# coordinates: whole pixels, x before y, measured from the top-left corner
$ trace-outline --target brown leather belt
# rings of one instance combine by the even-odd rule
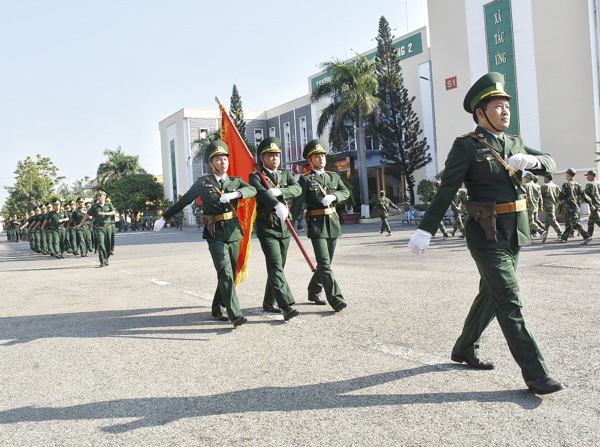
[[[522,211],[527,209],[527,203],[526,199],[521,199],[514,202],[498,204],[496,204],[496,214],[500,214],[517,212]]]
[[[237,217],[236,216],[233,210],[230,212],[224,213],[219,215],[215,215],[214,217],[215,221],[220,221],[229,220],[235,217]]]
[[[337,212],[335,208],[324,208],[326,209],[308,210],[308,212],[309,216],[322,215],[329,215]]]

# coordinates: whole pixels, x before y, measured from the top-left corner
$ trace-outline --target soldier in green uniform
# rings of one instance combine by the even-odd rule
[[[89,219],[93,219],[93,229],[96,236],[98,256],[99,254],[100,267],[104,267],[109,265],[108,260],[111,254],[110,229],[109,231],[110,218],[115,215],[115,210],[112,204],[106,203],[106,192],[100,189],[97,194],[98,202],[96,205],[91,207],[84,217],[82,221],[76,228],[78,229]]]
[[[301,194],[301,188],[290,171],[278,169],[281,161],[281,141],[275,137],[270,137],[263,140],[258,148],[257,153],[261,160],[263,166],[261,171],[268,183],[268,189],[264,186],[258,173],[254,172],[249,175],[249,184],[256,189],[257,217],[255,224],[256,232],[265,256],[266,266],[268,275],[263,302],[263,307],[265,311],[278,313],[283,312],[284,319],[289,320],[300,313],[291,306],[295,304],[293,295],[285,277],[284,271],[291,233],[285,222],[289,215],[289,201]]]
[[[174,215],[199,197],[202,199],[204,210],[203,218],[205,222],[203,236],[207,241],[218,279],[218,284],[214,297],[212,307],[212,316],[221,321],[230,320],[235,328],[245,323],[247,319],[242,315],[234,283],[240,246],[240,242],[244,235],[236,214],[239,199],[252,198],[256,193],[256,189],[248,184],[238,177],[231,177],[227,175],[229,164],[229,154],[227,144],[220,140],[215,140],[205,149],[205,162],[213,170],[213,175],[199,178],[177,203],[166,210],[161,218],[155,222],[154,230],[159,231]],[[227,314],[223,313],[226,308]]]
[[[114,255],[115,239],[116,230],[115,226],[116,218],[116,209],[115,214],[109,215],[106,221],[109,234],[110,244],[110,256]],[[112,202],[109,196],[106,199],[106,203],[112,206]]]
[[[525,186],[527,197],[528,202],[528,206],[527,210],[529,222],[530,230],[530,235],[534,236],[539,233],[543,233],[543,229],[536,220],[535,215],[537,214],[538,200],[539,200],[537,192],[533,182],[534,176],[531,172],[528,172],[523,175],[523,183]]]
[[[418,229],[409,242],[409,250],[419,255],[429,247],[430,240],[463,179],[471,200],[467,205],[469,216],[466,222],[466,235],[467,245],[481,275],[480,288],[464,324],[463,331],[453,347],[451,359],[479,369],[494,369],[494,363],[479,358],[478,353],[482,333],[493,319],[497,319],[513,356],[520,367],[527,387],[534,393],[545,394],[563,390],[563,385],[549,376],[546,362],[523,317],[516,270],[521,246],[530,244],[529,224],[526,211],[526,202],[520,179],[523,170],[540,173],[555,170],[555,163],[550,155],[526,147],[520,137],[504,134],[510,123],[509,95],[504,88],[504,76],[499,73],[489,73],[480,78],[467,93],[463,105],[465,110],[472,115],[477,125],[476,130],[456,139],[446,161],[442,182],[438,193],[428,208]],[[495,220],[496,232],[492,225]]]
[[[389,213],[389,208],[391,207],[399,211],[399,208],[389,199],[385,195],[385,191],[380,191],[380,196],[377,203],[377,206],[379,210],[381,222],[380,235],[383,235],[383,231],[387,231],[387,236],[391,236],[392,232],[388,221]]]
[[[452,201],[451,202],[451,209],[453,213],[453,218],[454,222],[453,225],[452,236],[455,236],[457,229],[461,232],[460,238],[464,238],[464,222],[462,216],[463,202],[467,196],[465,188],[459,188]]]
[[[543,202],[542,198],[541,187],[538,182],[539,182],[539,176],[534,174],[533,180],[533,184],[535,191],[536,204],[536,208],[534,212],[534,219],[536,223],[539,227],[543,229],[544,225],[540,219],[540,213],[543,209]]]
[[[86,228],[78,227],[80,225],[88,211],[85,208],[85,201],[82,197],[77,198],[78,209],[73,212],[71,216],[71,220],[69,222],[69,226],[75,231],[74,256],[79,254],[83,257],[87,257],[88,248],[87,241],[85,235]]]
[[[587,230],[590,237],[592,237],[594,230],[594,225],[600,226],[600,182],[596,181],[596,174],[593,170],[589,170],[586,175],[588,182],[585,187],[585,193],[591,200],[594,210],[590,210],[590,214],[588,220],[588,228]]]
[[[303,152],[303,156],[311,165],[312,170],[302,175],[298,181],[303,191],[294,202],[292,212],[293,216],[297,218],[302,208],[303,203],[306,203],[307,213],[307,235],[311,240],[317,262],[317,268],[308,286],[308,300],[320,305],[326,304],[320,295],[324,289],[327,301],[337,313],[347,307],[340,288],[334,277],[331,265],[335,250],[337,238],[341,235],[341,227],[335,204],[346,200],[349,196],[349,191],[336,173],[325,171],[326,159],[325,143],[319,139],[314,139],[307,144]]]
[[[592,238],[584,229],[579,220],[579,215],[580,209],[579,204],[580,200],[589,204],[592,211],[596,210],[591,200],[578,183],[574,179],[576,171],[570,167],[566,172],[566,176],[567,182],[564,183],[559,194],[559,200],[564,201],[565,215],[565,229],[559,242],[567,243],[568,238],[573,231],[577,230],[583,238],[582,244],[587,244]]]
[[[45,222],[42,228],[48,227],[50,230],[52,235],[50,239],[52,241],[49,245],[51,255],[57,259],[62,259],[64,250],[64,240],[66,232],[65,226],[69,219],[66,212],[62,208],[60,200],[55,200],[53,206],[53,211],[49,213]]]
[[[49,252],[48,236],[47,231],[50,231],[44,229],[44,224],[52,207],[49,203],[41,206],[41,211],[38,224],[36,228],[40,231],[40,248],[43,254],[47,255]]]
[[[41,247],[40,228],[39,230],[40,223],[41,209],[38,205],[35,209],[35,214],[33,218],[32,224],[30,226],[31,233],[34,240],[34,249],[37,253],[41,253]]]
[[[81,227],[84,231],[84,235],[86,242],[87,249],[88,253],[96,250],[95,236],[92,227],[92,220],[85,220],[87,221],[82,220],[82,224]],[[92,202],[85,202],[85,210],[86,214],[90,210],[92,206]]]
[[[558,204],[558,198],[560,191],[560,187],[553,182],[553,177],[551,173],[546,173],[544,176],[544,183],[541,188],[543,207],[546,217],[545,219],[544,230],[542,234],[542,243],[546,242],[549,228],[552,227],[556,232],[558,236],[557,240],[561,239],[562,230],[556,219],[556,208]]]
[[[436,179],[433,183],[433,190],[429,196],[428,201],[431,202],[437,193],[440,185],[440,182]],[[439,222],[438,228],[442,233],[444,238],[445,238],[449,237],[444,224],[443,219]],[[434,235],[435,237],[435,232]]]
[[[68,213],[69,220],[66,226],[65,251],[75,254],[77,250],[76,239],[76,229],[71,226],[72,215],[76,210],[76,202],[71,199],[65,207],[65,211]]]

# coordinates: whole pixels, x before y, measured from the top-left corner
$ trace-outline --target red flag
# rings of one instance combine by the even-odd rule
[[[227,144],[229,151],[229,166],[228,175],[240,177],[247,183],[249,174],[255,170],[256,163],[252,154],[249,150],[235,125],[233,124],[226,111],[224,106],[220,104],[221,116],[221,139]],[[251,249],[251,238],[252,228],[255,217],[255,198],[251,198],[238,201],[237,215],[245,237],[240,241],[240,249],[236,272],[235,287],[248,278],[247,267]]]

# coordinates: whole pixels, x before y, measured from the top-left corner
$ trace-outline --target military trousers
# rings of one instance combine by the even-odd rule
[[[59,229],[52,229],[52,248],[51,252],[56,256],[61,256],[65,249],[65,243],[66,231],[63,227]]]
[[[465,228],[461,213],[460,211],[453,211],[453,219],[454,221],[452,235],[453,236],[455,235],[457,230],[459,230],[462,236],[463,235],[464,235]]]
[[[77,238],[77,231],[74,226],[67,230],[70,247],[70,248],[74,254],[78,252],[79,248],[78,249]]]
[[[99,259],[100,264],[107,264],[110,256],[110,235],[108,227],[102,226],[94,226],[94,233],[96,237],[97,244],[97,248]]]
[[[265,257],[267,273],[267,279],[263,301],[264,304],[271,305],[277,304],[280,308],[293,305],[295,302],[293,295],[285,277],[284,272],[290,240],[290,238],[263,237],[259,237],[260,244]]]
[[[93,247],[93,242],[92,236],[93,238],[93,232],[92,228],[88,226],[84,226],[85,227],[82,227],[83,231],[83,235],[88,252],[89,250],[90,252]]]
[[[43,253],[49,253],[48,248],[48,238],[47,231],[49,230],[40,230],[40,249],[41,249]]]
[[[76,229],[76,231],[75,254],[78,250],[82,255],[87,255],[88,245],[87,246],[86,229],[84,228],[83,228]]]
[[[337,239],[335,238],[311,238],[311,241],[317,262],[316,271],[313,275],[308,286],[308,295],[319,294],[324,289],[328,303],[333,307],[344,300],[340,287],[336,281],[331,267],[331,263],[334,255]]]
[[[391,229],[388,221],[387,216],[380,216],[381,220],[381,226],[380,233],[383,233],[385,230],[387,233],[391,233]]]
[[[212,306],[212,315],[216,316],[226,310],[229,318],[232,321],[242,315],[236,290],[234,285],[237,265],[239,255],[240,241],[233,241],[229,242],[214,240],[208,240],[209,251],[217,274],[218,284],[214,296]]]
[[[110,236],[111,249],[110,250],[111,254],[113,254],[115,245],[115,234],[116,232],[114,223],[112,223],[108,225]]]
[[[524,381],[534,380],[549,373],[549,371],[544,358],[533,336],[526,325],[521,311],[522,305],[519,295],[519,286],[516,274],[519,255],[519,248],[513,249],[499,249],[470,249],[471,255],[475,261],[480,274],[480,282],[479,293],[476,297],[466,318],[462,333],[455,343],[452,352],[457,354],[478,355],[482,333],[495,317],[499,324],[514,359],[521,368]]]
[[[587,233],[588,231],[589,236],[592,236],[594,231],[594,225],[596,225],[600,226],[600,210],[596,204],[596,209],[593,211],[590,210],[590,214],[588,220],[588,228]]]
[[[537,212],[536,209],[531,206],[530,205],[527,209],[531,235],[533,235],[539,232],[540,234],[543,230],[542,227],[537,223],[536,216]]]
[[[559,224],[556,219],[555,207],[551,207],[543,209],[546,215],[545,220],[544,231],[548,231],[551,226],[559,236],[562,234],[562,230]]]
[[[39,230],[37,230],[33,232],[34,244],[34,249],[37,251],[41,251],[41,231]]]
[[[568,240],[569,235],[574,231],[579,231],[581,235],[584,239],[588,237],[588,233],[583,228],[580,222],[578,213],[573,211],[565,211],[565,230],[562,235],[563,240]]]

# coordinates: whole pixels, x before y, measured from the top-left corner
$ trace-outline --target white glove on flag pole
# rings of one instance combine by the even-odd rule
[[[289,212],[286,206],[283,203],[279,203],[275,205],[275,211],[278,217],[283,221],[289,216]]]

